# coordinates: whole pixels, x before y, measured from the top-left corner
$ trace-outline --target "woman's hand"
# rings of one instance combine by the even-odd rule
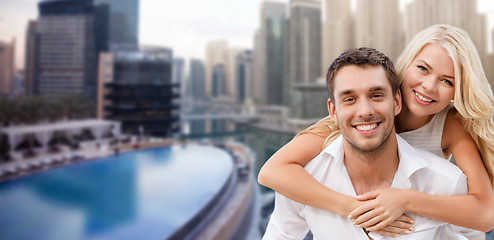
[[[389,225],[379,230],[378,230],[374,232],[384,236],[395,237],[397,237],[403,234],[407,235],[414,231],[413,223],[413,219],[405,215],[401,215],[399,218],[394,221]]]
[[[387,226],[389,226],[398,219],[406,212],[407,196],[408,190],[392,188],[387,188],[383,189],[380,189],[365,193],[357,197],[358,200],[367,202],[365,204],[357,208],[350,213],[348,217],[353,220],[353,224],[372,232],[376,232],[383,229]]]

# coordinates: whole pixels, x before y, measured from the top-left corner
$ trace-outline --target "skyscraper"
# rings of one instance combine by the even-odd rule
[[[309,0],[291,0],[290,3],[289,41],[289,49],[290,53],[289,57],[290,65],[289,63],[290,80],[290,84],[315,82],[320,77],[321,61],[321,2]]]
[[[256,61],[256,71],[260,71],[259,78],[259,82],[265,86],[262,86],[264,96],[262,98],[266,104],[275,105],[284,105],[284,89],[287,85],[284,73],[284,63],[285,55],[284,48],[287,43],[285,23],[287,16],[287,7],[286,3],[265,1],[261,5],[260,21],[261,25],[258,38],[258,44],[255,50],[259,53],[258,61]]]
[[[94,0],[94,5],[107,4],[109,8],[109,24],[108,33],[110,49],[137,49],[138,45],[138,30],[139,8],[139,0]]]
[[[50,98],[57,98],[68,93],[83,93],[90,99],[95,102],[96,100],[96,80],[97,52],[106,40],[96,34],[95,25],[100,23],[105,20],[98,18],[106,14],[98,12],[92,1],[78,0],[67,1],[65,0],[52,0],[39,2],[39,11],[40,15],[36,25],[36,48],[34,56],[34,68],[35,92]]]
[[[225,96],[226,94],[226,69],[224,65],[222,64],[218,64],[213,67],[211,82],[212,81],[211,97],[216,97]]]
[[[323,23],[322,49],[322,72],[321,76],[325,76],[328,68],[332,61],[343,51],[354,46],[353,39],[354,34],[352,30],[353,22],[353,18],[351,10],[351,0],[325,0],[325,19]]]
[[[226,40],[219,40],[208,43],[206,50],[205,65],[206,79],[206,83],[205,88],[206,96],[210,97],[212,96],[213,82],[212,80],[213,76],[213,69],[219,64],[223,65],[224,69],[227,64],[228,48],[228,44]],[[227,77],[225,72],[225,78]]]
[[[486,61],[487,45],[487,17],[483,14],[479,14],[476,8],[477,4],[477,0],[458,0],[454,1],[440,0],[416,0],[405,6],[405,42],[408,43],[415,34],[429,26],[435,24],[448,24],[462,28],[468,32],[474,43],[481,57],[482,61]]]
[[[0,41],[0,96],[5,95],[7,96],[11,94],[14,88],[15,66],[15,48],[16,42],[14,38],[10,43],[2,41]]]
[[[356,9],[354,30],[355,38],[355,46],[362,46],[373,47],[386,54],[390,59],[394,61],[397,59],[403,48],[403,33],[402,20],[399,7],[399,1],[393,0],[358,0]]]
[[[185,86],[186,88],[185,79],[186,81],[185,74],[185,69],[184,62],[183,58],[175,58],[173,59],[172,70],[172,82],[180,84],[181,88],[180,90],[181,96],[184,96],[185,92]]]
[[[205,97],[205,70],[203,62],[199,60],[195,59],[191,59],[190,62],[189,85],[188,87],[190,95],[194,100],[203,100]]]
[[[242,103],[248,99],[252,99],[252,92],[254,91],[253,82],[253,54],[251,50],[245,50],[237,55],[236,62],[236,98],[238,102]]]
[[[297,86],[310,84],[316,82],[321,76],[321,33],[321,2],[309,0],[291,0],[290,5],[289,34],[289,62],[288,64],[290,96],[290,102],[291,116],[299,118],[306,118],[302,115],[295,116],[292,114],[296,112],[294,108],[300,107],[298,99],[304,99],[304,96],[294,97],[299,94],[295,93]],[[309,92],[303,92],[302,95]],[[320,101],[315,99],[313,101]]]
[[[36,52],[38,48],[37,45],[38,40],[38,36],[36,33],[36,21],[28,21],[28,26],[26,30],[25,56],[25,71],[24,90],[26,95],[33,95],[37,91],[37,87],[34,85],[38,83],[35,79],[36,75],[36,66],[37,62],[36,58],[37,56]]]

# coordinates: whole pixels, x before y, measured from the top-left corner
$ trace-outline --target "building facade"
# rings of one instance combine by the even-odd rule
[[[139,0],[94,0],[94,5],[106,4],[109,8],[109,17],[108,30],[109,48],[115,50],[122,49],[137,50],[139,42],[138,40],[139,8]]]
[[[297,104],[292,100],[295,93],[295,86],[302,84],[308,84],[316,82],[319,77],[320,79],[322,53],[321,44],[321,32],[322,28],[321,23],[321,2],[308,0],[291,0],[290,5],[289,34],[289,64],[288,64],[290,95],[291,100],[290,105],[290,109],[294,111]],[[314,99],[314,101],[319,101],[319,99]]]
[[[15,68],[15,50],[16,42],[14,38],[10,43],[8,42],[0,41],[0,96],[8,96],[12,94],[14,89],[14,81],[16,73]]]
[[[280,2],[274,2],[266,1],[261,4],[260,15],[260,22],[261,24],[259,34],[258,45],[256,51],[259,51],[259,58],[256,64],[256,70],[259,71],[259,82],[263,85],[262,90],[258,88],[264,96],[262,98],[265,104],[274,105],[284,105],[284,88],[287,87],[287,81],[284,69],[284,61],[287,56],[285,54],[285,47],[288,42],[287,34],[287,30],[285,26],[288,13],[287,4]]]
[[[354,46],[353,38],[354,34],[351,30],[353,27],[353,18],[351,10],[351,0],[325,0],[325,18],[322,27],[322,51],[323,49],[322,59],[321,76],[325,76],[328,68],[332,61],[341,53],[345,50]]]
[[[39,12],[39,17],[36,22],[30,22],[28,26],[26,46],[26,94],[38,94],[53,99],[58,99],[64,95],[71,94],[83,94],[94,103],[96,103],[97,91],[97,53],[106,49],[108,38],[100,32],[106,32],[108,12],[107,5],[95,6],[92,1],[78,0],[67,1],[63,0],[52,0],[50,1],[41,1],[38,6]]]
[[[251,50],[246,50],[238,54],[236,60],[236,99],[239,103],[243,103],[247,100],[252,100],[252,94],[255,90],[253,84],[253,54]]]
[[[139,51],[120,51],[101,55],[100,60],[99,82],[102,89],[99,106],[102,118],[114,120],[122,122],[122,130],[127,133],[167,137],[175,137],[179,133],[180,127],[179,123],[180,119],[179,113],[180,83],[172,82],[172,67],[173,61],[172,50],[167,48],[156,48],[144,48]]]
[[[191,59],[190,62],[189,83],[190,83],[187,88],[188,90],[188,96],[190,96],[193,100],[198,101],[204,100],[206,95],[205,94],[205,70],[204,65],[202,61],[197,59]]]

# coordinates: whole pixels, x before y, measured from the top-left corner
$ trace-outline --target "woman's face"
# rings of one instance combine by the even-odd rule
[[[419,116],[426,116],[434,114],[440,111],[446,107],[454,97],[454,91],[455,79],[453,62],[443,47],[437,44],[428,44],[423,48],[408,67],[405,73],[404,79],[401,88],[404,103],[412,114]]]

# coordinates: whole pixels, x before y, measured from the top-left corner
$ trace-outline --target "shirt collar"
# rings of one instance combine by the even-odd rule
[[[429,163],[421,157],[421,153],[413,147],[397,134],[396,135],[398,146],[398,151],[400,162],[396,173],[393,182],[392,187],[405,189],[406,188],[411,188],[412,184],[411,185],[410,179],[413,174],[420,169],[427,167]],[[344,164],[343,161],[344,152],[343,149],[343,138],[341,135],[335,140],[327,147],[322,151],[324,154],[328,154],[332,156],[339,164]]]

